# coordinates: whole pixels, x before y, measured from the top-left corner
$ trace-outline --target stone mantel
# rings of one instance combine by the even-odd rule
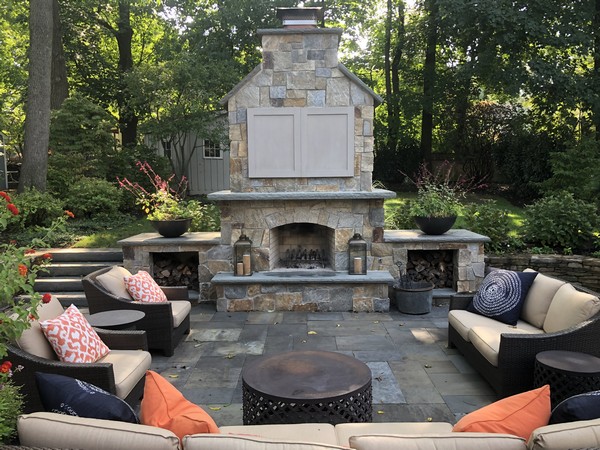
[[[396,193],[392,191],[381,189],[375,189],[370,191],[307,192],[300,191],[266,192],[233,192],[229,190],[215,192],[207,195],[209,200],[218,201],[273,201],[277,200],[288,201],[292,201],[315,200],[319,201],[326,200],[360,200],[383,199],[396,198]]]
[[[392,243],[408,243],[413,244],[417,243],[426,244],[464,243],[483,243],[490,242],[490,238],[464,229],[452,229],[441,235],[429,235],[425,234],[419,230],[386,230],[384,233],[384,241]]]
[[[143,233],[118,241],[118,244],[124,247],[155,246],[179,246],[183,247],[187,246],[208,245],[217,245],[221,243],[221,232],[188,232],[179,237],[173,238],[169,238],[163,237],[157,233],[151,232],[149,233]]]

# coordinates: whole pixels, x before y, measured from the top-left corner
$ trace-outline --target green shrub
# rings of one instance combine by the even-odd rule
[[[24,229],[29,227],[40,226],[44,227],[48,226],[56,219],[60,217],[64,214],[63,205],[61,201],[57,199],[47,192],[42,192],[33,188],[27,188],[24,192],[13,196],[14,203],[20,211],[16,223],[19,229]]]
[[[518,249],[520,246],[520,242],[510,235],[511,228],[510,223],[509,211],[499,208],[494,200],[488,200],[481,204],[473,203],[465,205],[463,213],[463,218],[465,227],[472,231],[489,237],[492,241],[485,244],[486,250],[497,253]]]
[[[592,246],[594,236],[593,232],[597,229],[599,223],[597,209],[594,204],[577,199],[570,193],[563,191],[545,197],[525,207],[524,238],[528,243],[541,247],[548,247],[563,251],[566,247],[575,250],[589,250]]]
[[[415,224],[413,216],[411,212],[412,206],[410,200],[407,200],[399,205],[399,206],[393,209],[389,212],[388,214],[386,210],[385,223],[385,229],[415,229]]]
[[[206,204],[196,200],[188,200],[186,211],[191,214],[192,220],[190,231],[198,232],[199,231],[218,231],[220,228],[220,210],[213,204],[208,203]]]
[[[66,200],[67,207],[74,213],[76,218],[111,217],[118,215],[122,200],[122,192],[111,182],[101,179],[84,177],[79,180],[70,186]]]

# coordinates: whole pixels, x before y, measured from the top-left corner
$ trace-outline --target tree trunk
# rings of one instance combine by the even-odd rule
[[[53,29],[52,46],[51,91],[51,110],[59,109],[66,98],[68,98],[68,84],[66,64],[63,48],[63,43],[62,39],[63,33],[60,15],[60,6],[57,0],[53,0]]]
[[[23,161],[20,175],[18,191],[22,192],[26,187],[32,187],[44,191],[46,187],[50,117],[51,80],[53,21],[53,0],[30,0],[29,24],[30,38],[29,61],[29,73],[24,134],[24,142]]]
[[[425,7],[428,12],[427,27],[427,37],[423,75],[423,92],[422,113],[421,136],[421,150],[423,158],[427,164],[431,166],[432,162],[433,121],[434,97],[436,56],[437,38],[437,21],[438,9],[437,0],[425,0]]]
[[[397,29],[397,36],[391,63],[391,91],[392,115],[388,120],[390,130],[390,134],[395,149],[400,133],[400,63],[402,56],[403,44],[405,37],[405,14],[404,1],[400,0],[398,6]]]
[[[119,63],[118,67],[121,74],[122,78],[133,68],[132,45],[133,32],[130,21],[130,7],[129,0],[119,0],[119,16],[117,28],[114,32],[117,41],[119,52]],[[119,124],[122,137],[122,142],[123,146],[131,146],[137,144],[137,133],[138,117],[131,105],[131,97],[123,79],[122,79],[120,88],[117,99],[119,110]]]
[[[385,30],[384,55],[384,68],[386,92],[386,101],[388,120],[388,149],[392,150],[395,146],[394,138],[392,130],[392,123],[394,114],[393,96],[391,78],[391,40],[392,18],[392,0],[387,0],[387,6]]]

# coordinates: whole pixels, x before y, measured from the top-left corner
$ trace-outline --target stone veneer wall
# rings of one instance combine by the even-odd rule
[[[518,254],[516,255],[503,255],[499,256],[487,255],[485,259],[488,266],[510,270],[516,270],[521,271],[527,268],[531,268],[549,276],[561,279],[572,283],[576,283],[594,291],[600,292],[600,259],[596,258],[577,255],[536,255]]]
[[[318,192],[349,191],[371,191],[374,156],[373,151],[373,134],[374,100],[373,95],[367,91],[361,81],[338,62],[337,52],[342,29],[333,29],[314,28],[310,29],[277,29],[259,30],[257,34],[262,35],[263,62],[252,72],[223,100],[227,105],[229,119],[230,157],[230,188],[232,192],[278,192],[295,191]],[[310,178],[248,178],[247,109],[259,107],[335,107],[354,106],[355,121],[354,164],[354,177]]]

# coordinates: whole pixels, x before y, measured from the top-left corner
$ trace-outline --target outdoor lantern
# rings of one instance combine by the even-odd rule
[[[242,233],[239,239],[234,243],[234,275],[239,276],[247,276],[252,275],[252,263],[251,252],[252,242],[246,235]]]
[[[352,275],[367,274],[367,244],[366,242],[359,233],[355,233],[353,237],[348,242],[348,256],[349,266],[348,273]]]

